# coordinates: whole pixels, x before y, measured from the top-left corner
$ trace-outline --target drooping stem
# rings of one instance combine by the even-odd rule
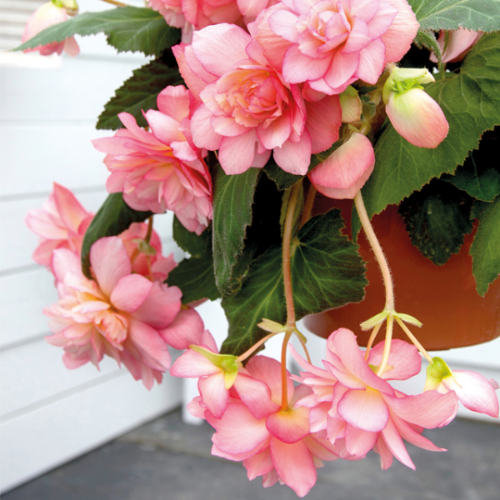
[[[290,259],[291,261],[291,242],[294,214],[297,201],[301,186],[300,181],[292,189],[287,209],[285,221],[282,247],[283,265],[283,274],[285,294],[287,315],[287,334],[289,329],[292,330],[295,328],[295,313],[293,299]]]
[[[153,216],[150,216],[148,220],[148,225],[145,241],[149,244],[151,239],[153,228]]]
[[[300,342],[303,349],[305,353],[307,360],[309,364],[312,364],[311,358],[306,345],[304,341],[299,337],[298,336],[299,342]]]
[[[248,358],[251,355],[258,349],[266,342],[273,337],[279,333],[272,333],[269,334],[255,344],[253,346],[238,357],[237,360],[241,362]]]
[[[365,353],[365,358],[364,356],[365,361],[367,361],[369,356],[370,351],[374,341],[379,331],[383,324],[383,321],[382,321],[374,327],[368,341]]]
[[[412,333],[402,320],[398,317],[396,316],[395,318],[400,327],[401,327],[410,339],[412,342],[426,359],[429,363],[433,364],[432,358],[425,349],[422,345]]]
[[[305,202],[300,225],[302,227],[310,218],[314,202],[317,191],[315,187],[311,183]]]
[[[282,245],[284,292],[285,290],[286,309],[287,313],[286,332],[283,340],[281,358],[282,392],[282,411],[286,411],[288,407],[287,375],[286,364],[287,349],[288,343],[295,329],[295,312],[293,298],[291,271],[291,244],[294,214],[297,201],[301,188],[301,182],[298,182],[292,189],[287,209],[285,221]]]
[[[106,3],[120,7],[124,7],[128,6],[128,5],[119,1],[115,0],[100,0]]]
[[[385,310],[389,312],[394,312],[394,294],[392,278],[388,264],[379,242],[376,236],[367,213],[360,190],[356,195],[354,199],[355,205],[363,228],[374,253],[381,270],[386,292],[386,299]]]
[[[392,340],[393,326],[394,318],[392,314],[389,314],[387,318],[387,326],[385,342],[382,360],[376,375],[380,376],[384,371],[387,365],[389,357]]]

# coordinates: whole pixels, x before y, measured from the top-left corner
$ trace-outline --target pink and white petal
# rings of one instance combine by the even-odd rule
[[[391,451],[387,445],[382,435],[380,434],[376,444],[374,447],[374,451],[380,455],[381,463],[381,469],[386,470],[390,468],[392,464],[393,460],[393,455]]]
[[[206,406],[203,404],[200,396],[196,396],[191,402],[186,405],[186,407],[191,415],[198,418],[203,419],[205,419],[205,416]]]
[[[131,263],[124,245],[120,238],[116,237],[106,237],[100,239],[92,245],[90,252],[90,262],[98,283],[104,294],[109,297],[120,279],[125,276],[130,275],[131,271]]]
[[[324,403],[320,403],[310,409],[309,421],[310,423],[310,432],[313,433],[328,429],[327,428],[327,424],[328,412],[332,403],[326,402]]]
[[[379,433],[377,432],[371,432],[359,429],[351,425],[347,424],[345,434],[345,443],[347,452],[355,456],[365,456],[373,447],[378,439]]]
[[[360,51],[360,55],[359,66],[356,72],[356,76],[365,82],[372,84],[376,84],[380,76],[384,72],[385,45],[379,38],[371,42],[367,47]]]
[[[57,281],[64,282],[65,276],[72,274],[78,277],[82,277],[81,265],[79,257],[73,252],[67,249],[60,248],[53,251],[51,262],[51,269]]]
[[[342,124],[342,110],[338,96],[328,96],[318,101],[314,102],[306,101],[307,117],[306,126],[311,138],[311,151],[313,155],[324,151],[331,147],[339,139],[339,131]]]
[[[220,419],[226,410],[228,402],[228,391],[225,387],[225,379],[223,370],[208,376],[201,377],[198,382],[198,387],[204,403],[216,419]]]
[[[385,62],[397,62],[410,50],[411,44],[417,33],[419,28],[419,24],[412,9],[406,0],[384,0],[383,4],[388,4],[394,8],[398,13],[387,30],[382,36],[382,40],[386,47]]]
[[[384,394],[384,398],[391,410],[400,418],[410,423],[430,429],[447,425],[456,415],[458,408],[458,398],[454,392],[450,392],[443,394],[433,390],[429,390],[421,394],[415,396],[395,397],[390,397]]]
[[[170,366],[170,355],[166,344],[155,329],[144,323],[131,318],[129,322],[129,329],[128,331],[129,339],[134,345],[140,353],[143,363],[153,369],[161,371],[166,371]]]
[[[251,39],[250,35],[238,26],[225,23],[221,23],[210,26],[194,33],[192,46],[194,54],[206,71],[213,75],[220,77],[230,70],[233,65],[248,58],[245,50],[246,46],[250,43]]]
[[[291,83],[303,83],[301,82],[320,79],[324,77],[332,63],[332,58],[328,56],[323,58],[311,58],[303,54],[300,50],[297,45],[292,45],[287,51],[283,63],[283,76],[286,82]]]
[[[135,312],[144,301],[149,294],[153,285],[153,283],[143,276],[136,274],[130,274],[130,275],[122,277],[112,291],[110,299],[113,305],[119,310],[131,313]]]
[[[194,309],[188,308],[190,309],[181,309],[176,316],[174,320],[167,328],[163,329],[159,332],[163,339],[172,347],[179,350],[187,349],[191,345],[202,345],[202,340],[204,328],[204,323],[197,311]]]
[[[326,82],[332,89],[340,88],[347,83],[354,74],[358,68],[360,59],[359,52],[355,52],[350,54],[343,54],[338,50],[334,55],[330,66],[324,76]]]
[[[252,414],[257,419],[262,419],[279,410],[280,406],[271,400],[271,392],[268,386],[263,382],[246,375],[242,373],[238,373],[234,383],[234,387],[240,398]]]
[[[77,56],[80,52],[80,49],[78,44],[73,36],[72,36],[64,40],[64,50],[69,56],[73,57]]]
[[[292,130],[291,123],[291,114],[289,109],[285,109],[283,115],[275,119],[265,128],[261,123],[257,128],[257,134],[261,143],[266,149],[271,150],[277,147],[281,147],[285,141],[289,138]]]
[[[182,133],[178,131],[179,126],[179,122],[159,111],[150,109],[144,115],[150,127],[152,132],[156,138],[166,145],[170,145],[171,142],[176,141],[180,142],[184,140],[184,137]]]
[[[233,117],[227,116],[221,115],[223,116],[212,116],[211,120],[211,124],[215,132],[220,135],[226,137],[236,137],[241,135],[249,131],[249,128],[243,125],[237,124]]]
[[[232,454],[240,454],[247,453],[259,448],[269,437],[269,433],[265,425],[265,420],[258,420],[253,417],[244,404],[229,404],[221,419],[218,420],[207,414],[207,419],[212,426],[217,429],[212,438],[214,445],[218,447],[221,451]]]
[[[282,10],[277,10],[269,17],[268,22],[271,29],[275,34],[283,38],[291,43],[298,43],[299,35],[296,25],[300,18],[294,13],[284,9]]]
[[[387,363],[391,368],[379,376],[386,380],[406,380],[420,373],[422,360],[417,348],[413,345],[398,339],[394,339],[391,344],[390,354]],[[383,351],[386,341],[382,341],[372,348],[368,359],[368,363],[373,366],[379,366],[382,361]]]
[[[367,47],[372,39],[369,28],[366,23],[363,19],[357,16],[351,16],[351,29],[350,33],[342,51],[343,54],[347,54],[361,51]],[[383,65],[383,58],[382,63]]]
[[[300,441],[301,439],[309,434],[309,408],[298,407],[300,408],[290,408],[286,411],[280,411],[273,413],[266,418],[266,426],[271,435],[285,443],[294,443]]]
[[[334,447],[327,440],[316,437],[311,435],[303,439],[304,444],[305,444],[313,456],[321,460],[328,461],[333,461],[339,458],[336,452]]]
[[[299,142],[292,142],[291,140],[287,140],[282,147],[274,148],[273,155],[276,162],[284,171],[296,175],[304,175],[307,173],[311,158],[312,143],[310,134],[306,129],[300,138]]]
[[[339,414],[346,422],[359,429],[377,433],[386,427],[389,417],[389,410],[381,394],[373,388],[369,387],[365,390],[349,390],[340,401],[337,408]]]
[[[289,344],[289,350],[296,362],[303,368],[309,372],[321,378],[331,379],[333,385],[334,380],[330,374],[330,373],[323,369],[317,367],[309,363],[303,358],[299,355],[293,345]]]
[[[199,72],[195,72],[188,63],[186,57],[186,52],[187,50],[191,51],[192,59],[196,61],[201,69],[201,65],[192,52],[192,47],[182,43],[171,48],[177,61],[181,75],[187,86],[197,100],[199,100],[199,94],[206,86],[208,82],[199,76]],[[209,75],[208,81],[215,79],[212,75]]]
[[[219,152],[219,159],[221,166],[227,175],[233,175],[242,173],[248,170],[253,164],[256,152],[258,140],[255,129],[250,129],[250,131],[237,137],[224,137],[221,142]]]
[[[379,9],[380,4],[380,0],[357,0],[350,5],[350,15],[359,17],[367,24],[375,15]]]
[[[181,301],[182,293],[179,288],[174,286],[170,287],[164,284],[157,282],[153,282],[150,292],[144,301],[133,314],[134,318],[144,322],[159,330],[167,327],[173,322],[181,307]]]
[[[169,86],[160,92],[157,98],[157,103],[159,111],[173,118],[179,123],[185,118],[189,116],[189,109],[190,103],[189,92],[183,85],[179,85],[175,86]]]
[[[251,168],[263,168],[267,163],[271,155],[271,151],[266,151],[263,153],[256,153],[255,156],[254,160],[251,166]]]
[[[265,450],[245,460],[243,464],[247,471],[247,476],[250,481],[258,477],[268,473],[272,471],[274,467],[271,456],[270,449],[266,448]]]
[[[284,443],[275,438],[271,438],[270,449],[273,462],[280,479],[296,493],[300,497],[304,497],[314,485],[317,477],[316,468],[311,453],[305,444],[301,441],[292,444]]]
[[[398,431],[393,422],[389,419],[386,427],[381,433],[384,440],[390,450],[395,457],[402,463],[411,469],[415,470],[415,466],[412,461],[409,455]]]
[[[475,372],[462,370],[453,370],[453,377],[443,378],[442,382],[447,389],[455,392],[459,399],[465,407],[472,411],[483,413],[492,417],[499,417],[499,403],[493,386],[488,379]]]
[[[53,198],[60,216],[65,225],[75,233],[77,233],[80,225],[82,221],[90,215],[79,202],[71,191],[64,187],[54,182],[53,185]]]
[[[407,423],[398,417],[393,413],[391,413],[391,418],[399,433],[403,439],[416,446],[423,449],[430,451],[439,452],[443,452],[448,450],[440,448],[435,445],[429,440],[416,431]]]
[[[205,104],[201,104],[195,111],[191,120],[191,129],[194,143],[197,147],[206,149],[213,151],[219,149],[223,137],[215,132],[211,124],[211,118],[214,116]]]
[[[202,355],[195,351],[189,349],[180,356],[174,362],[170,370],[172,376],[184,378],[196,378],[204,376],[209,376],[221,372],[221,369],[216,366]]]

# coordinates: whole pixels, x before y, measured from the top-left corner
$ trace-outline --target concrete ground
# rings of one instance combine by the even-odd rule
[[[209,425],[191,426],[183,423],[178,410],[141,427],[94,451],[5,494],[2,498],[6,500],[281,500],[298,498],[288,487],[276,485],[269,489],[263,489],[259,478],[250,483],[241,464],[215,458],[210,455],[212,429]],[[424,432],[437,445],[448,449],[448,453],[432,453],[408,445],[408,449],[417,468],[416,472],[408,469],[395,460],[390,470],[381,472],[378,456],[371,452],[365,460],[354,462],[336,461],[319,470],[317,483],[308,496],[308,500],[497,500],[500,496],[500,426],[464,420],[457,420],[445,429]]]

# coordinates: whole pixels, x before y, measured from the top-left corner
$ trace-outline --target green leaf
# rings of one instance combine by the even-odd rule
[[[438,31],[442,29],[451,30],[455,30],[461,27],[476,31],[492,32],[500,29],[500,0],[408,0],[420,24],[421,29]]]
[[[88,12],[74,17],[64,22],[53,25],[39,33],[29,40],[13,50],[23,50],[33,48],[53,42],[60,42],[74,35],[80,35],[84,36],[96,34],[101,32],[106,34],[108,44],[116,48],[119,52],[138,51],[148,55],[160,56],[163,50],[176,44],[180,39],[180,30],[167,25],[164,18],[160,13],[148,8],[123,7],[97,12]]]
[[[286,190],[290,188],[302,179],[304,176],[289,174],[282,169],[275,163],[273,158],[271,158],[264,168],[264,170],[269,179],[274,181],[280,191]],[[341,141],[337,141],[327,150],[321,153],[311,155],[311,163],[308,169],[308,173],[319,164],[328,158],[342,143]]]
[[[302,227],[293,243],[291,260],[292,282],[297,320],[308,314],[316,313],[348,303],[362,300],[367,282],[364,276],[365,269],[357,250],[358,246],[341,234],[343,223],[339,210],[335,209],[313,218]],[[281,323],[286,322],[286,312],[282,268],[282,250],[279,245],[270,249],[252,264],[249,273],[240,290],[234,295],[224,298],[222,303],[229,321],[229,335],[223,344],[221,352],[238,355],[244,352],[268,333],[256,326],[265,318]]]
[[[131,223],[142,222],[154,214],[148,211],[137,211],[129,207],[123,199],[122,193],[114,193],[109,195],[93,219],[85,234],[82,246],[81,256],[82,266],[82,271],[88,278],[92,278],[90,271],[90,262],[89,257],[91,246],[99,239],[105,237],[118,235],[130,227]]]
[[[185,229],[181,230],[182,225],[174,218],[174,238],[186,252],[192,253],[193,257],[182,260],[170,273],[166,281],[169,286],[178,286],[181,290],[183,294],[182,303],[186,304],[203,299],[215,300],[221,296],[215,282],[211,241],[212,239],[212,231],[211,227],[207,228],[196,240],[195,235],[189,238]]]
[[[157,96],[164,88],[170,85],[183,85],[183,80],[178,70],[170,67],[160,59],[151,62],[134,71],[132,77],[125,81],[123,85],[115,91],[115,95],[105,106],[103,111],[99,117],[96,127],[98,129],[105,129],[116,130],[124,127],[117,115],[122,112],[129,112],[136,120],[139,127],[146,127],[148,124],[142,112],[151,109],[157,109]]]
[[[420,29],[419,30],[413,42],[420,48],[425,47],[432,51],[436,56],[438,60],[438,65],[440,70],[443,71],[442,55],[441,50],[438,44],[435,36],[433,32]]]
[[[448,136],[435,150],[415,147],[398,134],[392,125],[388,125],[379,138],[375,146],[376,164],[374,171],[362,190],[364,200],[369,216],[381,212],[388,204],[396,204],[416,190],[420,190],[432,177],[438,177],[444,173],[452,173],[458,165],[462,164],[470,151],[478,148],[479,139],[485,130],[490,130],[500,123],[500,32],[481,38],[466,58],[461,68],[460,73],[430,85],[425,90],[439,103],[451,127]],[[357,234],[359,225],[353,217],[353,234]]]
[[[472,152],[463,165],[458,167],[454,175],[444,174],[441,178],[451,183],[471,196],[479,200],[490,202],[500,193],[500,163],[497,159],[492,161],[497,156],[500,145],[500,128],[493,133],[486,133],[483,137],[481,141],[480,149]]]
[[[474,204],[472,217],[479,219],[479,225],[478,230],[474,238],[470,251],[473,261],[473,274],[476,280],[478,294],[485,296],[490,284],[496,279],[500,273],[500,195],[491,203],[477,202]]]
[[[420,192],[416,192],[402,202],[398,212],[403,216],[407,230],[414,245],[418,248],[422,255],[428,258],[436,265],[443,265],[448,261],[452,254],[458,254],[464,241],[464,236],[472,231],[473,226],[470,216],[473,199],[466,194],[450,184],[435,178],[431,183],[425,186]]]
[[[203,256],[207,250],[207,247],[211,245],[210,239],[207,235],[211,232],[208,228],[200,235],[197,234],[186,229],[176,216],[174,216],[173,227],[173,237],[175,241],[183,251],[188,252],[193,257],[199,258]]]
[[[226,175],[219,166],[216,176],[213,203],[213,252],[216,284],[223,295],[231,294],[237,282],[233,279],[233,269],[239,257],[243,251],[247,228],[252,223],[252,205],[257,184],[261,169],[251,168],[239,175]]]

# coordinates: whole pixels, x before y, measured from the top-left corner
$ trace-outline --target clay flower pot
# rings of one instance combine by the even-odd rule
[[[477,295],[475,279],[472,275],[472,259],[469,254],[473,234],[467,236],[459,254],[453,255],[445,265],[437,266],[421,255],[417,248],[412,245],[402,218],[398,215],[396,206],[389,206],[385,211],[371,220],[390,266],[394,282],[396,311],[414,316],[424,324],[422,328],[411,328],[427,350],[440,350],[473,345],[489,341],[500,336],[500,279],[493,282],[484,298]],[[370,332],[363,332],[358,324],[382,311],[385,301],[385,293],[381,273],[363,232],[359,238],[361,256],[367,263],[367,277],[369,284],[366,288],[366,297],[361,303],[354,303],[305,318],[305,325],[312,332],[324,338],[340,327],[350,328],[356,334],[360,345],[366,345]],[[341,202],[318,196],[315,205],[315,213],[321,213],[335,206],[343,209],[343,215],[350,227],[351,203]],[[395,338],[405,339],[405,333],[396,325],[394,330]],[[379,334],[379,340],[383,338],[383,329]]]

